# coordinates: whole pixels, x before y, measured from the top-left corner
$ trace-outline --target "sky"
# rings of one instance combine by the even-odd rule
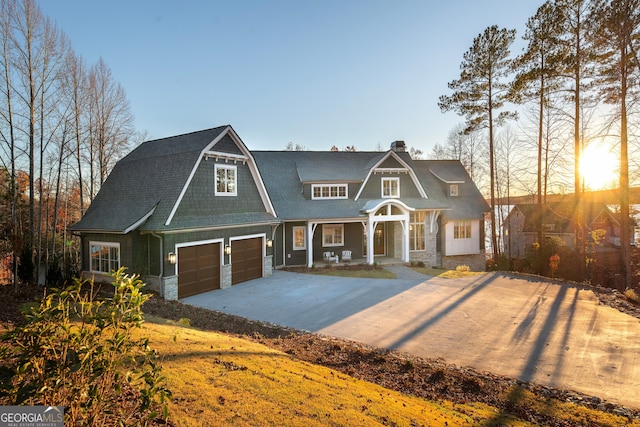
[[[444,143],[453,127],[464,120],[453,112],[442,113],[437,104],[439,96],[450,94],[447,83],[459,77],[463,54],[471,47],[474,38],[491,25],[518,30],[512,53],[521,53],[525,24],[543,1],[483,0],[314,0],[37,0],[42,10],[68,37],[76,53],[92,65],[102,57],[127,95],[137,130],[147,133],[147,139],[161,138],[230,124],[250,150],[281,150],[291,141],[313,151],[354,145],[358,152],[386,148],[397,139],[428,154],[436,143]]]

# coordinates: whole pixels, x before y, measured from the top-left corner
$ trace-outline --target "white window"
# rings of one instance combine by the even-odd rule
[[[334,225],[324,224],[322,233],[323,237],[323,247],[340,246],[344,245],[344,224]]]
[[[292,228],[293,230],[293,250],[306,250],[306,227],[302,226],[296,226]]]
[[[120,266],[120,243],[104,242],[90,242],[89,246],[90,250],[90,270],[94,272],[107,273],[118,270]]]
[[[425,250],[425,228],[426,212],[410,212],[410,250],[414,251]]]
[[[400,197],[400,181],[397,177],[395,178],[382,178],[382,198],[395,198]]]
[[[347,184],[324,185],[316,184],[312,184],[312,199],[316,200],[327,199],[348,199],[348,188]]]
[[[457,197],[458,195],[458,185],[456,184],[451,184],[450,187],[450,196],[453,197]]]
[[[215,169],[216,180],[215,185],[215,194],[225,196],[237,196],[237,169],[235,165],[228,165],[216,164]]]
[[[445,225],[445,235],[444,256],[480,254],[480,225],[482,221],[476,220],[460,220],[458,221],[448,221]]]
[[[453,238],[456,239],[471,239],[472,235],[472,229],[470,221],[459,221],[454,223],[453,230],[454,233]]]

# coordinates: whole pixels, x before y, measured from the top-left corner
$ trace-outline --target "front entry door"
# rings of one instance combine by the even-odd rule
[[[374,255],[386,255],[385,234],[385,228],[386,223],[378,223],[374,231]]]

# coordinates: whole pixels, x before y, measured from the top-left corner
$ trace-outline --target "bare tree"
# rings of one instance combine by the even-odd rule
[[[29,228],[27,246],[33,258],[35,244],[40,231],[37,227],[35,197],[36,193],[35,184],[41,172],[47,134],[45,119],[50,102],[50,97],[56,89],[57,71],[57,56],[60,39],[57,29],[43,14],[33,0],[23,0],[15,3],[16,7],[11,20],[11,48],[14,54],[15,79],[11,83],[14,87],[14,93],[19,101],[20,116],[25,118],[23,123],[14,123],[14,128],[20,131],[26,140],[25,149],[28,163],[29,187]],[[37,172],[35,166],[38,159],[40,167]]]
[[[485,145],[481,130],[476,131],[466,132],[466,124],[460,123],[450,130],[445,144],[436,144],[432,150],[430,157],[436,159],[456,159],[461,162],[472,180],[481,188],[486,165],[482,162]]]
[[[3,121],[1,126],[0,136],[5,144],[8,156],[6,168],[9,172],[8,199],[10,206],[10,220],[11,224],[10,241],[10,247],[12,251],[12,272],[14,289],[17,290],[18,280],[18,259],[17,255],[22,249],[22,242],[19,236],[19,229],[17,212],[18,196],[16,189],[17,157],[17,151],[14,121],[14,110],[13,75],[12,22],[15,15],[13,2],[1,2],[0,7],[0,34],[2,45],[2,51],[1,62],[3,74],[3,82],[1,90],[4,102],[0,108],[1,116]]]
[[[300,144],[294,144],[294,143],[290,141],[287,145],[286,144],[285,151],[307,151],[307,149],[304,145]]]
[[[81,216],[85,212],[84,199],[84,189],[82,152],[85,136],[89,131],[83,119],[87,114],[87,101],[88,97],[87,90],[87,75],[86,66],[84,60],[69,49],[66,54],[64,70],[61,74],[62,83],[64,91],[64,95],[70,105],[71,112],[70,116],[73,127],[71,131],[74,145],[73,149],[75,154],[74,158],[76,166],[75,170],[77,174],[77,184],[79,193],[80,211]]]
[[[130,140],[134,133],[134,117],[122,86],[113,79],[111,71],[102,58],[91,68],[89,74],[89,99],[90,161],[90,196],[92,200],[118,159],[129,150]]]

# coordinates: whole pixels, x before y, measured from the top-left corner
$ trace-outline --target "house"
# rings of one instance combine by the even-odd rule
[[[542,233],[545,239],[556,238],[565,246],[573,248],[576,242],[574,217],[584,218],[585,230],[588,242],[592,241],[590,233],[597,230],[602,230],[604,237],[600,243],[605,246],[614,246],[617,242],[619,247],[619,236],[620,226],[614,215],[604,203],[584,202],[582,211],[572,202],[558,202],[543,204],[541,212],[538,204],[518,204],[514,205],[504,221],[503,230],[505,253],[512,258],[521,259],[525,257],[528,248],[538,241],[538,223],[542,228]]]
[[[145,142],[117,163],[84,216],[70,229],[81,236],[82,271],[98,277],[122,266],[142,275],[146,282],[168,299],[180,298],[271,274],[274,267],[343,262],[345,255],[354,262],[374,263],[382,256],[405,262],[414,260],[450,268],[465,264],[476,270],[485,270],[483,218],[489,207],[459,161],[412,160],[400,140],[385,152],[250,151],[230,125],[216,128]]]

